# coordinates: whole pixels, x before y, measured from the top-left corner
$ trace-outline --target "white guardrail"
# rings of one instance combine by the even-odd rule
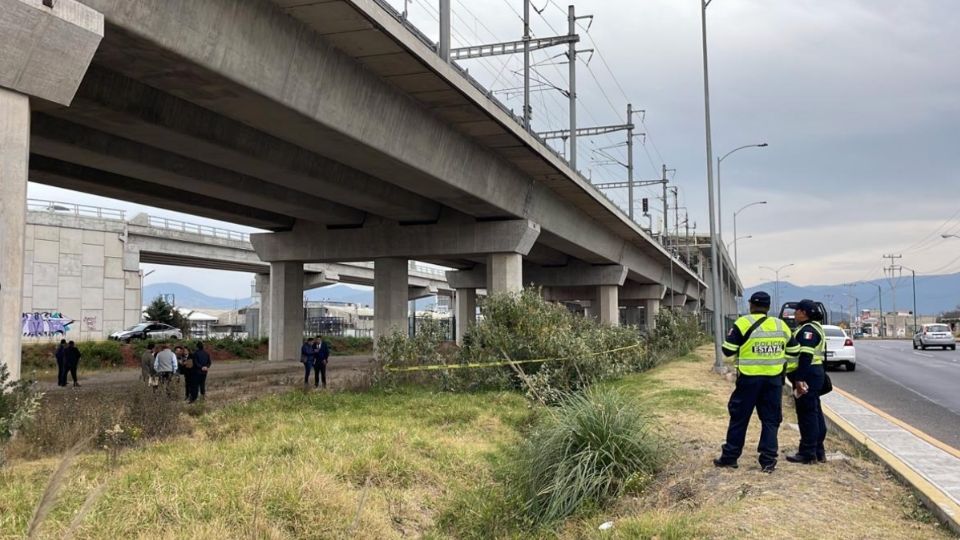
[[[47,212],[62,215],[72,215],[80,217],[89,217],[103,219],[118,220],[122,221],[126,219],[124,210],[115,209],[57,201],[37,199],[27,199],[27,207],[28,211]]]
[[[251,234],[217,227],[161,217],[152,216],[148,216],[150,226],[175,231],[184,232],[214,237],[223,239],[249,242]]]

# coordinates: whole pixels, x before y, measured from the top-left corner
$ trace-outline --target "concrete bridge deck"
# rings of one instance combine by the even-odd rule
[[[403,324],[406,314],[409,260],[416,259],[460,269],[461,312],[470,319],[476,288],[508,292],[531,282],[545,287],[550,295],[594,301],[598,318],[616,325],[619,308],[640,301],[654,314],[669,290],[672,305],[695,303],[706,286],[699,273],[682,264],[580,175],[456,66],[437,57],[434,47],[387,6],[374,0],[203,0],[56,0],[51,8],[36,0],[0,0],[0,47],[12,53],[0,61],[0,73],[19,73],[18,78],[0,78],[0,137],[6,146],[0,157],[0,190],[5,204],[22,200],[27,176],[33,181],[275,231],[251,237],[258,257],[270,264],[271,358],[293,357],[299,340],[297,315],[305,264],[373,261],[378,332]],[[15,313],[22,264],[15,261],[0,269],[3,320]],[[24,213],[14,208],[4,214],[3,244],[15,247],[22,236]],[[16,344],[5,334],[0,349],[15,355]]]

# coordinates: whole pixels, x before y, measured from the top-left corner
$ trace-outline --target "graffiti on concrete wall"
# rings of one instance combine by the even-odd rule
[[[51,312],[43,312],[23,313],[21,318],[22,324],[22,334],[26,337],[36,337],[64,335],[70,330],[70,326],[74,321],[65,317],[63,314],[57,311]]]

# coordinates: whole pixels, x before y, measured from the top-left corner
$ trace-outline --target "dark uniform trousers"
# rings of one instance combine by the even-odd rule
[[[827,430],[822,411],[820,395],[825,378],[825,373],[823,365],[810,365],[806,380],[808,387],[808,392],[795,400],[800,436],[798,455],[804,458],[812,459],[816,458],[821,459],[825,458],[824,442]]]
[[[728,405],[730,421],[720,460],[726,463],[735,463],[742,453],[749,421],[755,408],[761,423],[761,434],[758,446],[759,462],[762,467],[771,466],[777,464],[778,448],[778,431],[782,418],[782,376],[754,376],[740,374]]]

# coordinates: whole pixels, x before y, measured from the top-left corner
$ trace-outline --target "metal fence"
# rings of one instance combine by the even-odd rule
[[[148,216],[150,226],[163,229],[209,236],[230,240],[249,242],[251,234],[207,225],[206,225],[162,217],[152,216]]]
[[[57,201],[37,199],[27,199],[27,207],[29,211],[33,211],[54,213],[60,215],[72,215],[80,217],[89,217],[101,219],[117,220],[121,221],[125,220],[125,214],[123,210]]]

